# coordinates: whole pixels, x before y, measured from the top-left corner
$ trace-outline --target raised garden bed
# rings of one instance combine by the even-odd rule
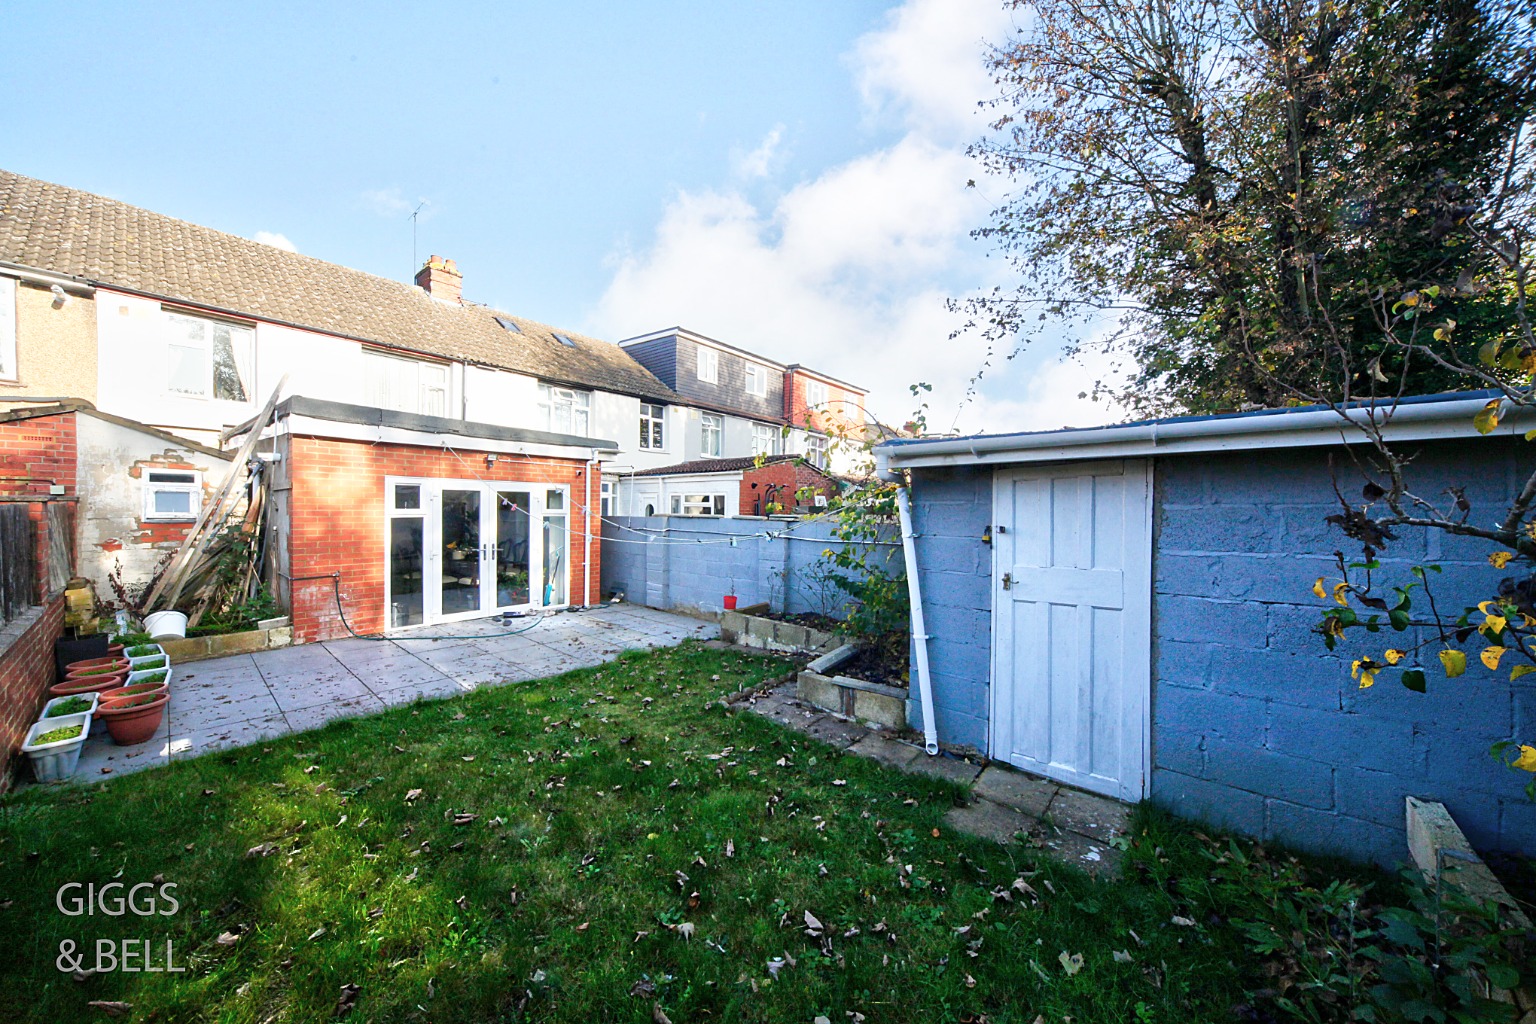
[[[801,701],[825,710],[899,731],[906,728],[907,688],[878,683],[845,674],[845,667],[860,657],[862,649],[854,644],[845,644],[810,663],[797,677],[797,695]]]
[[[786,653],[811,653],[831,650],[837,643],[836,635],[828,630],[814,628],[798,622],[784,621],[740,610],[724,612],[721,619],[721,637],[725,642],[758,649]]]
[[[240,632],[188,637],[184,639],[164,640],[160,644],[173,664],[180,664],[233,654],[250,653],[263,650],[286,647],[292,645],[292,629],[288,619],[264,620],[268,627]]]

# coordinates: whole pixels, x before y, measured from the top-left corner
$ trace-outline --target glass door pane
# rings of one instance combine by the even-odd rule
[[[495,607],[503,608],[530,604],[530,578],[531,494],[527,491],[496,491],[496,506]]]
[[[404,517],[390,520],[390,560],[391,628],[421,624],[424,620],[424,519],[417,517]]]
[[[445,616],[477,611],[481,609],[481,533],[480,528],[481,494],[479,490],[445,488],[442,492],[441,521],[442,569],[441,592],[441,614]]]
[[[543,540],[543,605],[547,607],[567,604],[567,580],[570,572],[567,557],[567,518],[563,491],[551,490],[547,492],[542,528]]]

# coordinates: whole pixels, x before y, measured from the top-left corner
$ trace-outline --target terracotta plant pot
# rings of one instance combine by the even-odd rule
[[[169,694],[169,687],[165,682],[158,683],[138,683],[120,687],[110,691],[103,695],[96,711],[96,717],[101,718],[101,709],[109,703],[120,702],[129,698],[148,695]]]
[[[62,696],[94,692],[103,693],[120,688],[126,679],[128,671],[125,667],[122,671],[79,677],[68,677],[63,681],[50,687],[48,692],[53,696]]]
[[[108,656],[113,658],[120,657],[124,650],[124,645],[120,643],[110,643],[107,649]]]
[[[127,660],[119,656],[110,656],[80,660],[67,664],[65,670],[66,677],[80,675],[91,670],[106,667],[115,668],[127,666]]]
[[[161,723],[169,697],[167,693],[153,693],[114,699],[108,696],[97,709],[97,718],[103,720],[114,742],[119,745],[132,745],[144,742],[152,737]]]

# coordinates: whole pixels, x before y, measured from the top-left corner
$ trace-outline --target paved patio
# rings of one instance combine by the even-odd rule
[[[163,724],[152,740],[133,746],[115,746],[102,725],[94,724],[72,781],[85,782],[317,727],[337,718],[370,714],[418,699],[452,696],[483,686],[543,678],[606,662],[626,650],[674,645],[688,638],[712,639],[719,635],[717,624],[623,603],[585,611],[514,620],[482,619],[403,631],[387,640],[347,639],[173,665],[172,695]]]

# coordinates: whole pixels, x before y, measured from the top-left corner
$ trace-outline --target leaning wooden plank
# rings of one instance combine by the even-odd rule
[[[237,480],[242,480],[248,472],[247,464],[260,440],[262,432],[271,420],[288,377],[284,374],[259,414],[253,421],[252,427],[236,456],[216,500],[206,505],[181,545],[167,570],[156,583],[145,603],[145,608],[162,610],[173,608],[180,596],[185,569],[202,542],[202,537],[210,522],[222,522],[227,511],[224,507]]]

